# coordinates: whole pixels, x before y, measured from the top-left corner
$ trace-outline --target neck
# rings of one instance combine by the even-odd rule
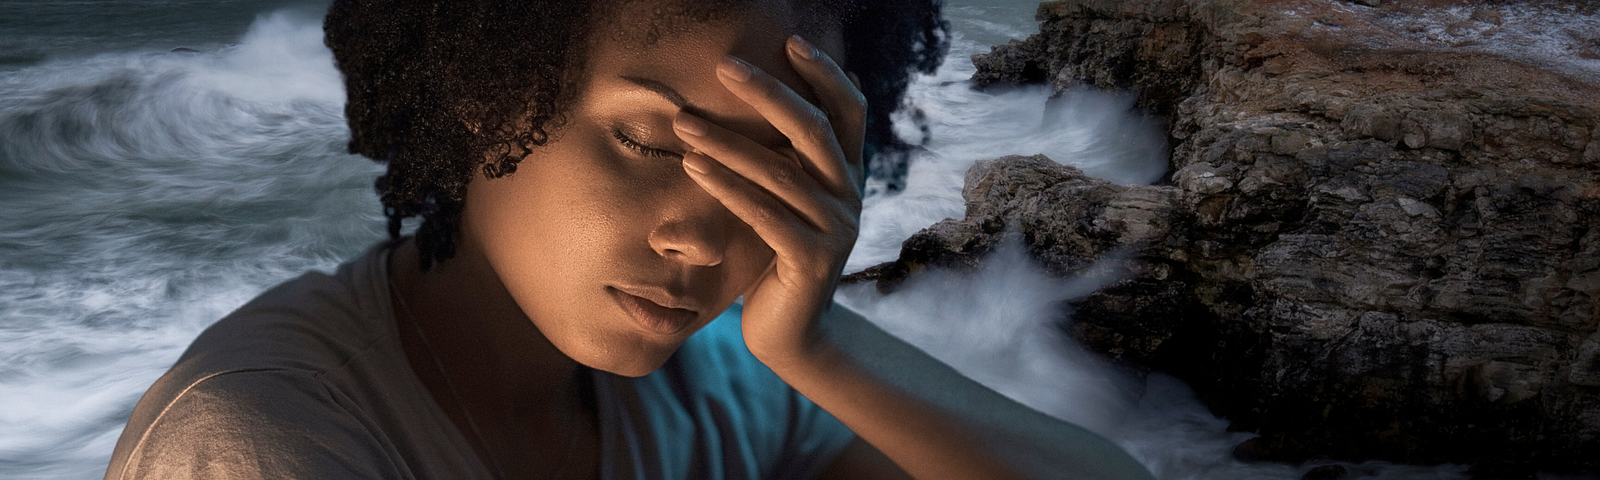
[[[390,276],[394,283],[396,322],[409,365],[436,401],[497,478],[591,478],[598,475],[599,441],[593,399],[589,397],[588,371],[554,346],[517,305],[479,251],[462,241],[456,258],[435,264],[427,273],[419,270],[419,251],[409,239],[396,248],[390,258]]]
[[[481,428],[535,412],[568,411],[579,402],[578,376],[588,372],[554,346],[521,310],[478,251],[462,244],[455,259],[434,263],[426,273],[419,269],[419,251],[409,239],[396,248],[390,260],[390,274],[395,283],[398,297],[396,314],[403,336],[421,330],[420,349],[406,348],[412,364],[437,399],[456,394]],[[442,393],[429,379],[425,371],[442,369],[446,377]],[[434,367],[430,354],[439,361]]]

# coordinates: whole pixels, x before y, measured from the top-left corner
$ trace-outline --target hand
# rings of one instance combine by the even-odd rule
[[[789,39],[786,50],[792,66],[818,95],[820,107],[812,105],[775,78],[736,58],[728,57],[718,67],[718,77],[729,90],[754,108],[793,143],[793,154],[775,152],[739,134],[704,121],[687,112],[680,112],[673,123],[680,137],[694,149],[682,159],[691,178],[751,227],[775,253],[775,258],[745,297],[742,329],[748,348],[763,361],[791,358],[809,353],[821,338],[816,325],[821,314],[832,306],[832,296],[845,262],[857,238],[861,201],[857,186],[862,170],[865,100],[846,73],[828,57],[797,36]]]

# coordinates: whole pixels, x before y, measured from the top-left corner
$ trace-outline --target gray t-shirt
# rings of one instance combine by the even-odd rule
[[[409,367],[395,329],[386,270],[388,249],[382,244],[330,274],[309,273],[271,289],[207,329],[140,400],[118,442],[106,475],[106,479],[286,478],[487,479],[492,475]],[[601,439],[601,477],[606,479],[811,478],[856,437],[850,430],[790,387],[746,350],[739,326],[740,308],[737,304],[690,338],[659,370],[637,379],[596,371],[593,376]]]

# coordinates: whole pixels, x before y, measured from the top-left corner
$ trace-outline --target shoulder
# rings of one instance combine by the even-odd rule
[[[107,479],[174,478],[393,478],[397,472],[381,470],[382,465],[392,465],[379,443],[338,394],[315,375],[306,372],[268,369],[219,372],[199,379],[183,387],[169,402],[163,402],[151,423],[142,426],[130,425],[113,456]]]
[[[159,464],[164,468],[231,468],[243,462],[272,467],[275,458],[263,453],[290,448],[314,448],[305,440],[327,439],[337,446],[353,440],[361,420],[352,415],[339,389],[329,384],[325,374],[342,367],[392,333],[384,283],[384,248],[379,246],[328,274],[313,271],[269,289],[203,331],[169,370],[139,400],[119,441],[107,478],[120,478],[117,472],[129,472],[128,478],[186,477],[182,475],[140,475]],[[300,438],[299,442],[271,440]],[[140,461],[160,457],[160,462]],[[370,445],[368,441],[348,445]]]
[[[275,368],[319,372],[340,365],[389,333],[392,325],[385,321],[391,317],[385,267],[385,249],[381,245],[342,265],[332,274],[312,271],[271,288],[204,330],[178,360],[172,373],[185,373],[195,378],[220,371]]]

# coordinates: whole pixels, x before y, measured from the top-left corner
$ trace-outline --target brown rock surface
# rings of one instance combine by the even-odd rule
[[[1036,155],[978,163],[966,177],[967,217],[943,221],[907,240],[900,259],[854,276],[887,290],[925,266],[972,267],[1008,231],[1020,233],[1031,251],[1054,274],[1117,275],[1123,279],[1078,302],[1073,333],[1089,347],[1126,361],[1174,373],[1192,384],[1215,412],[1262,436],[1240,447],[1240,457],[1294,461],[1315,457],[1600,469],[1600,189],[1600,22],[1591,3],[1502,1],[1489,8],[1449,1],[1219,0],[1065,0],[1040,4],[1041,33],[974,57],[978,87],[1048,81],[1059,91],[1077,83],[1138,91],[1141,104],[1167,119],[1172,146],[1169,186],[1115,186]],[[1105,272],[1081,271],[1110,255]]]

